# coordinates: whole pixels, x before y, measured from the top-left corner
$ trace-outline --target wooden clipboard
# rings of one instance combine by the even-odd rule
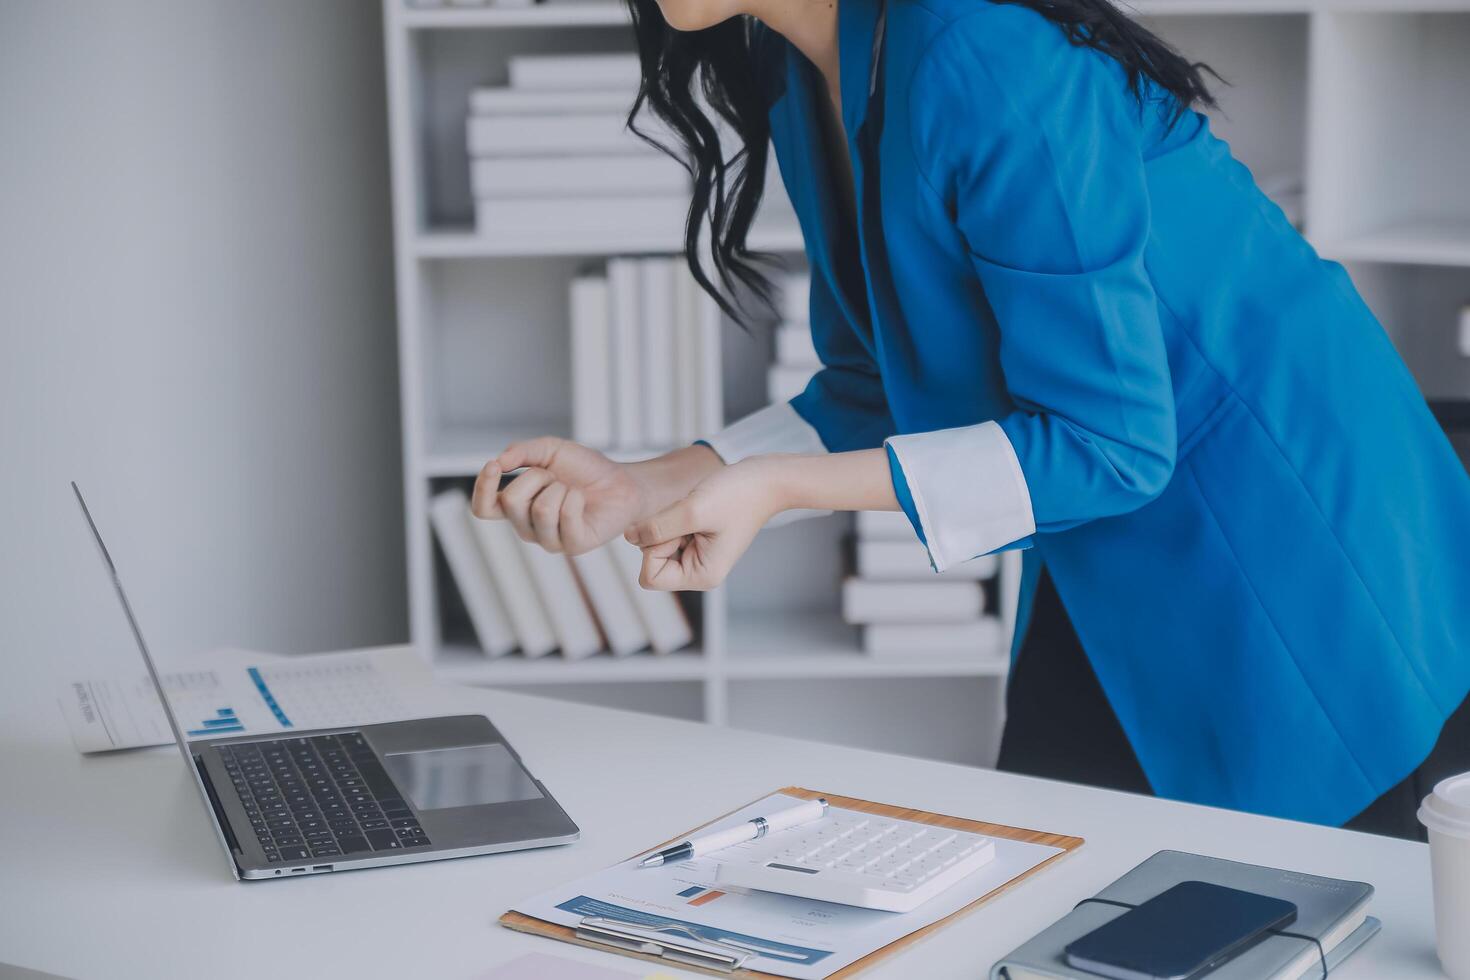
[[[824,796],[833,807],[1028,843],[1034,843],[1060,848],[1060,852],[953,913],[882,947],[828,976],[827,980],[852,977],[976,909],[1001,893],[1072,853],[1085,842],[1082,838],[1011,827],[872,802],[795,787],[785,787],[774,792],[809,800]],[[680,963],[672,964],[656,956],[618,949],[579,938],[573,929],[511,910],[499,918],[500,924],[508,928],[600,950],[638,958],[659,965],[719,976],[765,980],[787,980],[776,975],[742,968],[726,973]],[[737,812],[742,807],[656,846],[661,848],[681,840]]]

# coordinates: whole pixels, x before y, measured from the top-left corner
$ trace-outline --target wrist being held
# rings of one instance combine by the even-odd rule
[[[685,497],[706,477],[724,467],[724,462],[712,448],[704,444],[697,444],[675,450],[652,459],[622,464],[632,479],[638,484],[643,498],[642,507],[636,519],[646,519],[663,510]]]
[[[708,446],[688,447],[651,460],[629,463],[616,462],[595,449],[558,437],[542,437],[512,444],[482,468],[474,489],[472,509],[477,518],[507,520],[521,539],[539,545],[549,552],[577,555],[595,549],[623,534],[632,523],[649,517],[685,496],[703,478],[724,464]],[[502,487],[502,477],[515,469],[522,472]]]
[[[716,470],[695,486],[687,496],[649,518],[634,524],[625,537],[645,552],[640,582],[644,588],[663,590],[707,590],[720,584],[768,520],[788,506],[784,477],[792,457],[754,456]]]
[[[899,510],[884,449],[816,456],[791,454],[752,456],[712,472],[681,500],[634,524],[625,537],[645,552],[640,582],[645,588],[664,590],[707,590],[721,583],[761,529],[774,515],[790,509],[835,510]]]

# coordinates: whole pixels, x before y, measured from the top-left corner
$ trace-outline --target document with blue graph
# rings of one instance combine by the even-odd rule
[[[911,912],[894,913],[721,885],[717,871],[722,862],[746,862],[759,846],[751,842],[716,851],[699,858],[648,869],[637,867],[640,855],[517,904],[512,912],[542,923],[575,929],[586,920],[617,923],[655,934],[685,938],[745,955],[744,971],[803,980],[822,980],[880,949],[972,905],[1065,851],[1063,847],[996,836],[993,861]],[[798,798],[777,793],[722,818],[704,829],[724,829],[796,803]],[[501,918],[512,929],[526,926]],[[1033,832],[996,828],[1027,836]]]
[[[197,668],[163,672],[161,680],[180,725],[189,739],[252,734],[273,734],[344,725],[370,724],[416,717],[426,709],[432,678],[421,658],[401,647],[377,650],[289,657],[243,651],[225,651],[201,657]],[[88,753],[170,743],[173,739],[155,690],[145,672],[79,681],[66,685],[59,698],[76,749]]]

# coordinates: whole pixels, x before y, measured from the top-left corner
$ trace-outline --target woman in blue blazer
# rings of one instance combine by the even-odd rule
[[[482,473],[475,507],[553,550],[582,551],[623,532],[645,550],[644,586],[679,590],[717,585],[765,522],[784,509],[905,509],[938,571],[998,549],[1027,548],[1024,607],[1040,610],[1017,655],[1002,765],[1279,816],[1413,834],[1412,806],[1438,769],[1470,769],[1470,687],[1470,482],[1393,347],[1340,266],[1320,259],[1193,108],[1210,102],[1202,72],[1102,0],[658,0],[630,0],[641,48],[644,102],[678,134],[696,177],[687,246],[695,273],[717,298],[764,281],[744,239],[762,189],[768,139],[800,221],[812,270],[810,326],[825,367],[795,400],[754,414],[700,445],[627,467],[554,438],[513,445]],[[732,130],[744,156],[726,162],[712,114]],[[499,473],[526,464],[531,470],[497,493]]]

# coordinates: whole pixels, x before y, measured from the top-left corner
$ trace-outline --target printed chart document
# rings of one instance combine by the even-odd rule
[[[426,663],[405,647],[298,656],[222,650],[200,659],[200,667],[162,672],[161,680],[187,738],[281,733],[350,724],[367,724],[412,718],[431,708],[432,677]],[[110,678],[82,680],[67,685],[60,694],[61,707],[77,749],[84,753],[172,743],[166,716],[145,670]]]
[[[755,844],[740,844],[695,860],[649,869],[637,868],[637,857],[518,904],[514,911],[542,920],[574,928],[584,916],[600,917],[652,928],[683,927],[701,939],[736,947],[752,954],[742,967],[801,980],[822,980],[873,951],[956,912],[1060,852],[1062,848],[995,837],[995,858],[968,878],[913,911],[899,914],[757,891],[723,890],[715,881],[719,863],[749,860]],[[778,792],[721,820],[706,830],[723,829],[802,801]]]

